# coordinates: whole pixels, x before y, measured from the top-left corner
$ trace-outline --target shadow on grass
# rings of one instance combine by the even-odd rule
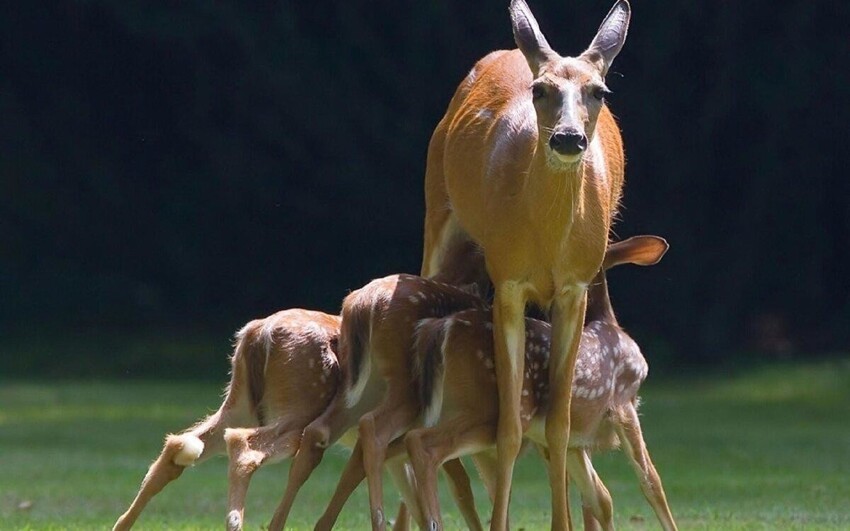
[[[782,363],[679,379],[650,380],[644,385],[642,417],[647,444],[663,479],[675,515],[682,529],[845,529],[850,527],[850,481],[850,358],[804,364]],[[39,382],[6,379],[0,386],[0,519],[8,529],[79,529],[108,527],[131,499],[152,459],[159,453],[164,433],[181,429],[218,407],[222,383],[110,380]],[[146,529],[204,529],[222,526],[226,492],[226,460],[215,459],[191,469],[152,502],[140,521]],[[594,457],[595,465],[614,498],[617,527],[623,529],[657,528],[655,517],[641,495],[630,467],[618,451]],[[548,528],[549,508],[547,479],[537,456],[529,453],[518,464],[512,508],[514,525],[530,530]],[[293,529],[309,529],[328,500],[345,459],[344,451],[331,451],[299,497],[292,518]],[[249,494],[247,518],[251,527],[267,522],[283,491],[287,466],[267,466],[257,474]],[[340,529],[367,528],[365,488],[360,487],[342,515]],[[443,491],[443,505],[448,529],[462,528],[462,520]],[[483,515],[490,509],[483,491],[476,481],[476,495]],[[393,511],[396,498],[388,488],[387,511]]]

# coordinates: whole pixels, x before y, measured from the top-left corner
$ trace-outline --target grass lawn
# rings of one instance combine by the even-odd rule
[[[673,383],[650,380],[643,391],[643,425],[648,445],[665,485],[673,512],[681,529],[850,529],[850,359],[801,365],[782,364],[729,375]],[[0,529],[103,529],[109,527],[133,497],[150,461],[159,453],[164,433],[181,429],[218,405],[220,388],[217,384],[102,381],[61,383],[6,380],[0,383]],[[151,503],[139,522],[139,529],[210,529],[224,526],[227,464],[219,457],[189,470]],[[615,452],[595,457],[596,467],[614,497],[616,524],[620,529],[657,529],[657,521],[640,492],[633,472],[622,454]],[[517,465],[511,517],[516,529],[548,529],[549,505],[546,477],[537,456],[530,452]],[[295,529],[311,529],[335,485],[346,454],[339,450],[330,452],[300,494],[289,523]],[[249,493],[246,519],[249,529],[266,525],[283,491],[288,465],[267,466],[256,474]],[[338,529],[367,529],[365,486],[360,487],[342,515]],[[461,517],[444,496],[445,528],[462,529]],[[397,497],[389,485],[385,495],[388,513],[394,513]],[[490,511],[482,488],[476,483],[480,511]]]

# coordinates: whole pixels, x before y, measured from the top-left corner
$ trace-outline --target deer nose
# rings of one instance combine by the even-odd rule
[[[560,154],[573,156],[579,154],[585,150],[587,146],[587,139],[585,135],[571,131],[557,132],[552,135],[549,142],[550,148]]]

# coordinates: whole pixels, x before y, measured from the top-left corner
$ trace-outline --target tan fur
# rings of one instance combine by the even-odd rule
[[[305,428],[301,447],[292,465],[286,492],[269,529],[282,529],[298,491],[321,460],[326,448],[356,426],[360,436],[333,499],[316,527],[325,530],[332,525],[351,491],[364,477],[368,479],[373,527],[381,529],[386,525],[382,501],[381,472],[384,462],[404,449],[400,444],[393,447],[391,443],[415,421],[421,410],[415,386],[411,384],[412,364],[412,347],[416,323],[422,318],[439,317],[467,308],[484,307],[485,303],[480,298],[459,288],[409,275],[395,275],[375,280],[348,295],[343,302],[340,351],[347,354],[343,372],[357,374],[356,378],[347,379],[350,387],[339,393],[323,414]],[[420,514],[409,490],[412,515],[421,522]],[[394,476],[402,477],[400,468]],[[400,465],[388,462],[391,467]]]
[[[676,529],[660,479],[652,466],[641,435],[637,414],[637,392],[647,373],[647,365],[636,342],[616,323],[607,290],[592,290],[590,305],[607,309],[585,325],[580,343],[571,408],[572,425],[570,433],[568,467],[571,475],[578,483],[586,506],[605,529],[613,528],[610,497],[590,464],[588,453],[616,447],[620,439],[638,471],[641,486],[665,529]],[[490,311],[467,310],[447,318],[431,320],[417,332],[419,374],[435,373],[442,377],[442,383],[428,384],[432,394],[423,401],[442,404],[439,421],[434,427],[410,431],[408,435],[408,449],[420,489],[420,504],[426,520],[441,525],[433,471],[443,460],[486,451],[494,446],[498,417],[498,392],[493,365],[494,353]],[[523,433],[544,449],[548,446],[541,429],[550,410],[549,381],[551,328],[547,323],[527,318],[526,329],[525,367],[521,397],[521,417]],[[609,264],[634,263],[645,265],[657,262],[668,248],[663,239],[643,236],[612,244]],[[593,286],[604,286],[605,274],[600,271]],[[441,366],[440,370],[428,369],[429,365]],[[484,474],[492,476],[492,464]]]
[[[280,312],[266,318],[252,321],[238,332],[231,362],[231,378],[222,405],[215,413],[177,435],[168,435],[162,452],[150,468],[133,503],[114,525],[115,530],[129,529],[152,497],[162,490],[168,483],[181,475],[185,468],[227,450],[230,457],[230,510],[227,522],[231,529],[242,528],[244,497],[251,475],[262,463],[291,457],[296,451],[303,427],[324,410],[335,394],[339,381],[339,361],[334,350],[339,331],[340,318],[314,311],[294,309]]]
[[[429,145],[425,184],[426,210],[422,275],[455,282],[481,283],[477,265],[459,267],[469,239],[483,252],[483,262],[495,289],[494,314],[495,365],[499,386],[499,429],[497,495],[493,513],[493,529],[505,529],[512,471],[521,441],[519,406],[523,365],[523,311],[529,302],[550,310],[554,327],[552,388],[554,409],[546,423],[553,459],[550,475],[554,528],[570,528],[566,486],[566,444],[562,434],[570,432],[570,393],[588,285],[601,266],[611,224],[622,192],[625,159],[619,130],[608,107],[587,95],[604,89],[604,77],[611,59],[595,47],[609,21],[625,37],[629,11],[628,3],[619,0],[585,53],[575,58],[558,56],[540,33],[530,11],[522,0],[513,0],[510,8],[518,50],[493,52],[478,62],[457,90]],[[588,146],[578,158],[550,149],[550,138],[565,131],[583,134]],[[467,252],[469,263],[481,264],[481,255]],[[536,85],[543,97],[532,99],[532,85]],[[459,280],[466,273],[473,277]]]

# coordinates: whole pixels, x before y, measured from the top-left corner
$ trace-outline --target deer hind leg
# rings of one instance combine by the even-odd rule
[[[335,491],[330,502],[314,528],[315,531],[330,531],[333,527],[343,507],[350,496],[366,476],[365,470],[363,466],[363,455],[362,442],[358,440],[341,475]]]
[[[230,426],[239,424],[252,426],[258,424],[254,414],[250,412],[248,405],[229,396],[219,410],[196,425],[178,434],[167,435],[162,452],[150,467],[135,498],[125,513],[120,516],[112,528],[117,531],[130,529],[150,500],[168,484],[179,477],[187,467],[199,463],[213,455],[224,453],[223,430]]]
[[[286,489],[283,497],[274,514],[269,527],[270,531],[283,529],[295,499],[300,489],[321,461],[325,451],[329,446],[337,441],[347,430],[351,428],[356,417],[356,410],[351,410],[345,407],[344,393],[338,393],[328,408],[316,419],[308,424],[304,430],[298,449],[290,468]]]
[[[552,329],[549,380],[549,399],[550,409],[546,417],[545,434],[550,461],[549,470],[550,487],[552,495],[552,529],[572,529],[569,506],[567,467],[567,450],[571,425],[570,410],[574,372],[586,305],[586,291],[573,290],[555,299],[552,308]]]
[[[410,514],[406,502],[402,501],[399,505],[399,509],[395,519],[393,522],[392,531],[410,531]]]
[[[283,421],[273,425],[254,429],[238,428],[226,430],[224,437],[227,447],[229,459],[228,480],[228,510],[226,524],[228,531],[237,531],[242,529],[244,521],[244,504],[250,481],[255,471],[264,464],[290,458],[297,451],[305,421]]]
[[[652,462],[644,441],[636,408],[632,403],[621,410],[619,422],[615,424],[624,448],[638,476],[643,493],[653,509],[663,528],[668,531],[676,531],[677,527],[669,507],[660,477]]]
[[[369,489],[370,511],[373,531],[385,530],[386,522],[383,507],[382,474],[389,444],[408,429],[415,420],[419,412],[415,399],[390,389],[387,393],[386,398],[377,409],[364,415],[359,421],[359,436],[363,450],[363,462]]]
[[[476,424],[469,420],[460,418],[432,428],[421,428],[410,431],[404,438],[409,458],[413,467],[418,488],[419,504],[423,512],[425,523],[424,529],[435,531],[443,529],[437,491],[437,471],[440,465],[450,458],[457,457],[467,448],[485,447],[493,444],[497,432],[493,424]],[[471,524],[467,521],[472,529],[478,529]]]
[[[582,449],[569,449],[567,459],[569,475],[576,483],[581,494],[584,525],[586,531],[599,529],[600,524],[605,531],[610,531],[614,530],[613,521],[613,507],[611,497],[609,492],[596,473],[586,450]]]

